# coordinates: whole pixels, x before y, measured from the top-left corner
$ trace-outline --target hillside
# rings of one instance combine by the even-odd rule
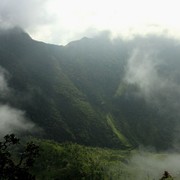
[[[29,35],[19,28],[16,28],[5,31],[1,30],[0,35],[0,65],[5,71],[4,75],[11,91],[8,95],[0,97],[1,104],[7,104],[24,111],[27,118],[43,130],[37,136],[55,140],[59,142],[70,141],[86,145],[93,146],[117,148],[132,148],[142,144],[146,146],[153,146],[159,149],[165,149],[173,147],[176,139],[174,138],[178,132],[178,115],[177,111],[179,95],[179,60],[180,56],[179,52],[180,46],[175,40],[156,36],[142,38],[138,37],[130,41],[125,41],[118,39],[112,42],[107,38],[97,37],[92,39],[86,38],[70,43],[66,46],[58,46],[35,41]],[[134,57],[147,60],[150,56],[155,57],[161,60],[159,64],[153,63],[155,61],[150,61],[152,66],[145,66],[149,61],[134,64]],[[139,77],[132,67],[138,67],[147,71],[141,73],[144,79]],[[142,50],[144,54],[147,52],[148,56],[140,54],[139,51],[134,51],[137,47]],[[158,49],[156,56],[150,52]],[[144,77],[149,77],[153,77],[149,80]],[[130,73],[126,73],[129,69]],[[143,44],[150,44],[146,46]]]

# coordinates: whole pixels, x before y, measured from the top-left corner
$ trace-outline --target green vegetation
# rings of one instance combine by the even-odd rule
[[[128,177],[128,173],[123,162],[125,162],[128,157],[129,159],[130,152],[123,150],[114,150],[97,148],[87,147],[76,144],[68,143],[62,144],[58,144],[52,141],[48,141],[36,140],[39,145],[42,150],[39,157],[36,161],[33,171],[36,175],[38,179],[48,180],[53,179],[98,179],[123,179],[123,177]]]
[[[130,143],[128,141],[125,137],[116,127],[114,123],[114,121],[111,115],[109,115],[111,114],[107,115],[107,122],[108,124],[111,128],[114,134],[117,136],[124,146],[128,148],[129,147],[131,147]]]
[[[168,101],[163,97],[163,107],[158,107],[149,103],[140,95],[140,91],[136,85],[126,85],[123,81],[130,50],[134,45],[134,41],[128,43],[118,39],[112,43],[110,40],[101,38],[90,39],[86,38],[69,44],[66,46],[57,46],[35,41],[28,36],[23,30],[12,29],[0,33],[0,66],[6,70],[5,76],[11,91],[10,96],[0,96],[0,102],[22,110],[26,113],[27,118],[33,122],[42,129],[38,136],[60,142],[72,141],[72,142],[95,147],[120,148],[128,147],[131,145],[134,147],[140,144],[147,146],[153,146],[160,150],[172,147],[173,143],[173,133],[176,129],[177,116],[172,113],[165,112],[168,106]],[[158,55],[165,58],[163,52]],[[177,72],[179,72],[178,66],[176,66]],[[170,66],[172,70],[176,67]],[[179,77],[175,76],[178,82]],[[151,40],[156,42],[156,38]],[[111,113],[111,117],[106,115]],[[177,98],[173,96],[172,100]],[[168,72],[167,70],[161,73]]]
[[[161,154],[145,152],[141,151],[117,150],[101,148],[95,148],[79,145],[75,143],[58,143],[53,141],[31,138],[27,138],[23,139],[21,144],[19,144],[19,140],[13,135],[6,135],[4,141],[0,143],[0,179],[5,180],[16,180],[14,179],[22,180],[26,179],[31,180],[35,179],[40,180],[70,180],[68,179],[77,180],[92,180],[96,179],[101,180],[142,180],[159,179],[162,175],[164,168],[167,167],[171,169],[172,174],[175,179],[179,179],[179,165],[177,168],[177,163],[179,160],[180,156],[176,154],[173,155],[165,153]],[[25,149],[22,147],[28,142],[32,142],[27,144]]]
[[[64,143],[60,144],[52,141],[32,139],[35,143],[39,144],[40,148],[40,156],[36,161],[32,170],[32,171],[36,176],[38,180],[54,180],[52,179],[61,180],[70,180],[68,179],[77,180],[92,180],[96,179],[101,180],[147,180],[159,179],[162,175],[165,170],[170,170],[170,174],[177,180],[180,176],[179,166],[177,166],[180,156],[167,153],[155,153],[133,150],[116,150],[104,148],[99,148],[83,146],[78,144],[72,143]]]
[[[120,83],[119,88],[118,86],[117,90],[115,94],[115,97],[117,97],[121,96],[126,92],[127,86],[125,83]]]

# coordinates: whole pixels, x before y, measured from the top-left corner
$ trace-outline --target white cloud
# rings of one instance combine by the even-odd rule
[[[35,124],[31,122],[25,118],[25,112],[16,108],[14,108],[8,105],[0,104],[0,137],[1,135],[3,136],[8,133],[12,133],[22,131],[29,131],[29,132],[35,129],[36,129]],[[2,98],[7,97],[11,92],[6,79],[5,75],[8,75],[8,73],[4,68],[0,67],[0,93]]]
[[[127,66],[125,80],[126,82],[131,84],[135,84],[139,86],[142,93],[146,96],[150,96],[153,92],[156,86],[161,84],[161,81],[158,74],[156,66],[157,66],[159,62],[157,61],[156,60],[155,56],[146,50],[135,49],[132,54],[128,61],[128,65]]]
[[[180,164],[180,156],[179,154],[167,153],[160,153],[162,154],[143,152],[139,152],[139,153],[134,155],[131,159],[127,168],[129,169],[129,172],[133,174],[134,180],[154,179],[160,179],[165,171],[168,171],[171,175],[173,177],[179,179],[180,177],[180,172],[179,168]]]
[[[2,136],[8,133],[12,133],[22,131],[26,131],[30,132],[34,127],[35,129],[35,125],[29,121],[28,122],[25,118],[25,113],[22,111],[15,108],[13,108],[7,105],[0,105],[0,135],[2,135]]]
[[[78,0],[74,1],[70,0],[32,0],[28,1],[20,0],[0,0],[0,18],[1,24],[8,25],[18,25],[24,28],[35,38],[47,42],[63,44],[81,37],[83,35],[89,36],[89,29],[97,29],[98,31],[107,30],[112,31],[114,35],[120,34],[127,37],[136,33],[145,34],[151,32],[160,33],[167,32],[171,35],[179,35],[180,23],[176,20],[180,16],[179,7],[179,1],[175,0],[169,0],[165,1],[161,0],[157,1],[139,0],[134,1],[130,0],[109,0],[105,1],[101,0],[96,1],[94,0],[89,1],[87,0]]]

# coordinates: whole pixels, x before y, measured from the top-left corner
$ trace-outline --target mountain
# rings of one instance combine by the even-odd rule
[[[1,104],[8,104],[26,112],[26,117],[44,130],[39,135],[48,139],[53,139],[59,142],[71,141],[86,145],[115,148],[132,148],[141,144],[145,146],[152,146],[158,149],[165,149],[173,147],[175,141],[179,142],[175,137],[178,133],[178,116],[177,112],[179,93],[179,76],[178,72],[180,55],[179,52],[180,46],[176,40],[170,38],[157,36],[143,37],[136,37],[135,39],[127,41],[121,39],[117,39],[113,41],[106,37],[86,38],[72,42],[65,46],[58,46],[36,41],[20,28],[15,28],[7,30],[1,30],[0,35],[0,66],[7,71],[7,75],[8,85],[12,92],[9,95],[0,97]],[[140,68],[142,77],[138,75],[139,70],[135,71],[132,67]],[[158,63],[154,62],[154,58],[158,59]],[[143,61],[135,62],[139,59],[143,59]],[[150,51],[158,51],[156,54]]]

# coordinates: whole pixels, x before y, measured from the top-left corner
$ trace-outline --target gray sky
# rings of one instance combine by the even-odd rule
[[[65,44],[70,41],[78,39],[84,36],[92,36],[97,34],[97,32],[104,30],[108,30],[112,32],[113,36],[119,35],[123,35],[123,37],[131,37],[136,34],[141,34],[154,33],[158,34],[165,33],[169,36],[173,36],[180,37],[180,24],[178,20],[180,16],[179,6],[180,2],[177,0],[165,0],[167,1],[159,0],[107,0],[56,0],[0,0],[0,24],[7,27],[7,26],[18,25],[25,29],[35,39],[51,43],[60,44]]]

